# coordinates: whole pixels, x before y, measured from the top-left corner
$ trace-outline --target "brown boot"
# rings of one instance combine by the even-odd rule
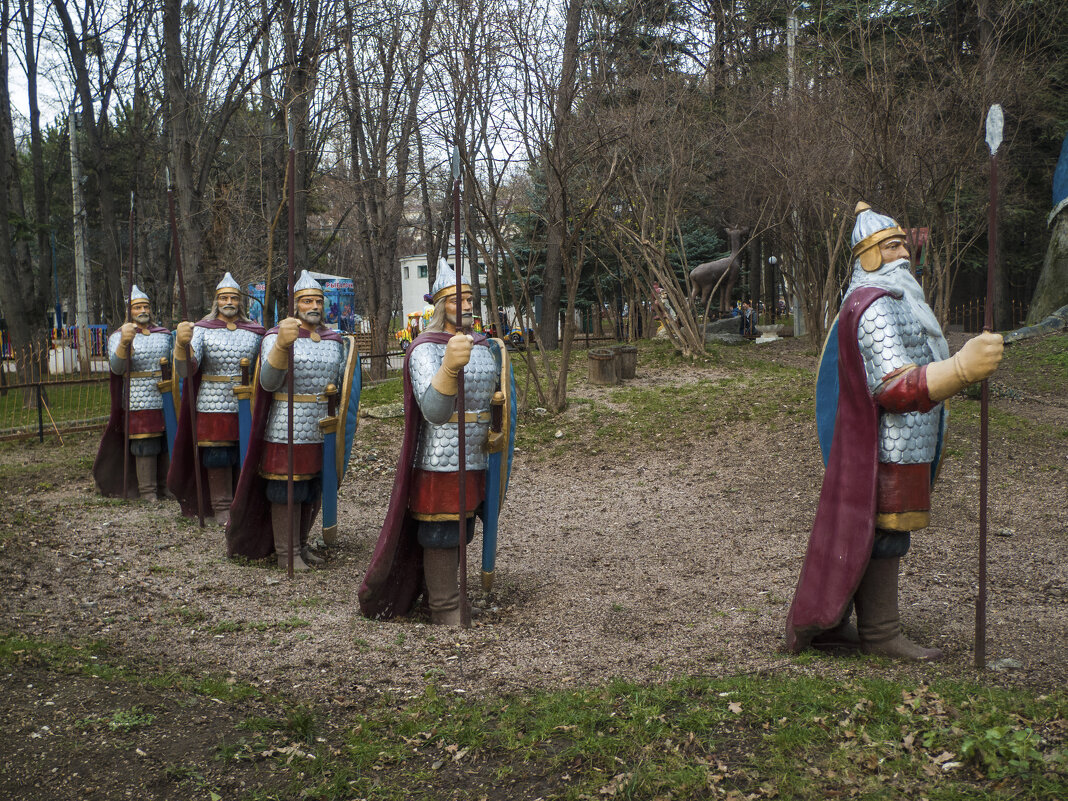
[[[325,564],[325,560],[318,556],[312,549],[308,541],[308,533],[303,531],[303,525],[302,530],[300,546],[300,554],[305,563],[313,567],[319,567]]]
[[[427,586],[428,601],[433,623],[454,626],[461,626],[460,597],[458,583],[458,548],[423,548],[425,582]]]
[[[144,501],[154,501],[158,499],[157,492],[157,455],[150,456],[135,456],[135,466],[140,499]]]
[[[289,544],[288,517],[288,506],[284,504],[275,504],[271,503],[271,516],[278,567],[288,570]],[[300,556],[299,552],[295,552],[293,556],[293,566],[294,572],[305,572],[310,569]],[[295,510],[294,525],[299,525],[299,508]],[[294,536],[299,549],[299,532],[294,531]]]
[[[861,649],[866,654],[885,656],[896,659],[919,661],[934,661],[941,658],[942,650],[925,648],[910,641],[901,632],[898,602],[898,578],[900,557],[871,559],[854,597],[856,607]]]
[[[210,504],[215,516],[216,524],[225,527],[229,519],[229,512],[232,499],[233,471],[229,466],[224,468],[210,468],[206,470],[208,479]]]

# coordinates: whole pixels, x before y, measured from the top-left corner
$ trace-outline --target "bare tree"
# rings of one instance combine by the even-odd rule
[[[428,59],[428,46],[437,8],[424,0],[392,9],[359,7],[347,0],[344,7],[344,24],[341,28],[344,80],[343,100],[350,138],[350,153],[357,212],[355,216],[363,262],[367,272],[367,313],[372,321],[373,353],[386,354],[392,312],[399,232],[405,220],[406,202],[412,186],[411,156]],[[370,376],[377,378],[385,377],[385,359],[373,359]]]

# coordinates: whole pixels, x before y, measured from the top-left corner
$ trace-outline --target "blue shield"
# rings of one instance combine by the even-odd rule
[[[338,410],[336,416],[326,418],[320,422],[323,433],[322,512],[323,540],[328,546],[337,542],[337,518],[338,490],[346,473],[358,422],[359,401],[362,384],[362,374],[354,336],[344,336],[345,349],[342,384],[339,389]]]
[[[482,576],[482,584],[485,591],[491,591],[494,575],[498,540],[499,518],[506,494],[513,460],[518,409],[516,384],[508,350],[501,339],[493,339],[495,353],[501,366],[500,377],[500,388],[505,397],[503,409],[502,432],[505,438],[505,447],[488,455],[483,522]]]

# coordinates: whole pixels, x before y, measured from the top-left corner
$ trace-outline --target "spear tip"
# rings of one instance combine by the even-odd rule
[[[993,104],[989,110],[986,119],[986,141],[990,150],[991,155],[995,155],[1003,139],[1004,119],[1004,114],[1002,108],[999,104]]]

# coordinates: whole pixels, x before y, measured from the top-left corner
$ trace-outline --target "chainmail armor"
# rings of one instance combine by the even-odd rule
[[[131,373],[153,373],[149,376],[130,378],[129,410],[134,411],[163,409],[163,400],[158,388],[161,358],[171,359],[172,337],[170,332],[158,332],[148,334],[136,333],[132,344]],[[111,370],[118,375],[124,375],[126,362],[115,354],[121,337],[121,331],[114,331],[108,339],[108,351]]]
[[[477,346],[472,348],[471,359],[464,369],[465,402],[468,412],[483,412],[487,414],[486,422],[465,422],[465,467],[470,470],[484,470],[487,466],[485,447],[489,429],[488,414],[498,375],[497,366],[489,347]],[[423,419],[414,465],[420,469],[432,472],[452,472],[458,470],[459,460],[458,426],[457,422],[434,424]],[[415,397],[420,404],[441,364],[446,344],[426,343],[415,349],[409,358],[409,370]]]
[[[344,351],[343,343],[325,339],[316,343],[310,338],[298,338],[293,344],[294,382],[294,395],[313,395],[322,396],[328,384],[332,383],[341,391]],[[318,425],[319,420],[327,416],[328,409],[325,399],[313,402],[294,402],[293,441],[297,444],[321,443],[324,439]],[[287,427],[288,415],[287,402],[275,400],[271,405],[264,439],[269,442],[284,443],[288,441]],[[263,338],[262,355],[264,364],[274,345],[276,334],[269,334]],[[286,392],[286,382],[283,377],[279,387],[264,385],[264,372],[261,366],[261,386],[269,392]]]
[[[869,389],[874,394],[887,375],[909,364],[921,366],[935,361],[926,333],[918,320],[909,315],[907,305],[891,296],[883,296],[874,301],[864,312],[858,325],[857,335]],[[928,463],[934,461],[942,405],[938,404],[928,412],[892,413],[884,410],[880,415],[879,440],[879,461],[883,463],[910,464]]]
[[[231,378],[231,382],[202,381],[197,398],[197,411],[211,413],[237,413],[238,407],[233,389],[240,381],[241,371],[240,360],[247,357],[253,364],[259,349],[261,337],[255,332],[239,328],[232,331],[226,328],[206,328],[195,325],[190,346],[192,356],[200,366],[201,376],[222,376]]]

